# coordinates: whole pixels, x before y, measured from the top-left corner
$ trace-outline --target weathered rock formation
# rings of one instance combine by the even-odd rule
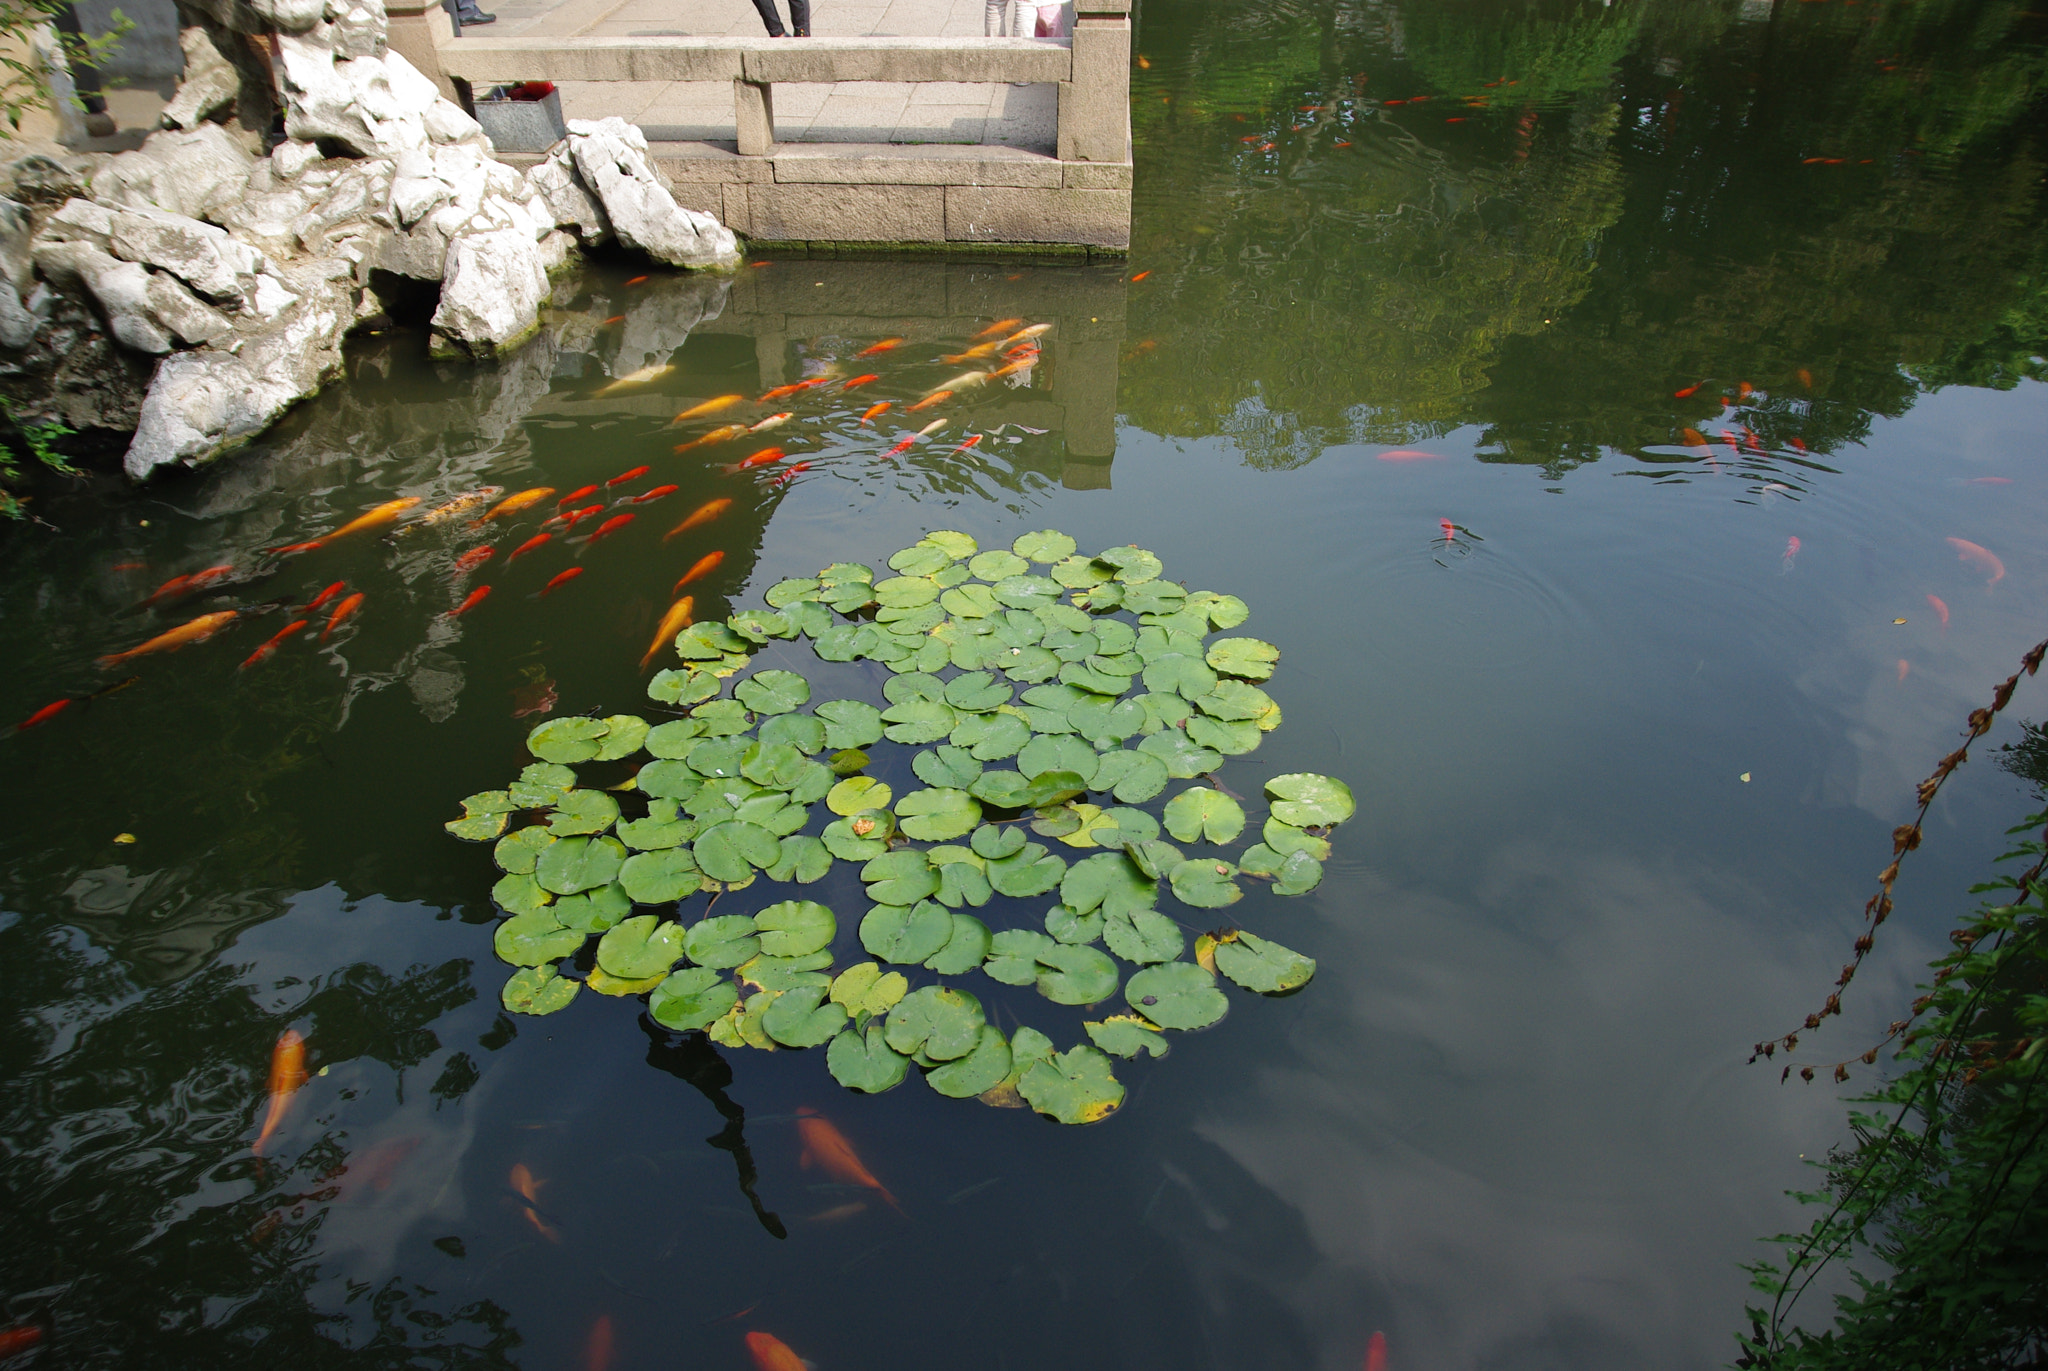
[[[166,465],[202,463],[258,434],[339,369],[343,338],[362,320],[385,317],[391,284],[400,277],[439,285],[431,326],[436,357],[496,358],[534,336],[556,274],[577,249],[614,242],[676,267],[730,268],[740,261],[736,237],[711,217],[681,208],[649,161],[642,133],[618,118],[578,124],[526,174],[497,161],[480,127],[386,44],[382,0],[184,0],[186,75],[157,132],[137,152],[54,161],[28,158],[1,173],[0,260],[0,387],[24,419],[57,418],[76,429],[132,430],[124,467],[137,480]],[[273,108],[281,113],[285,138],[264,157],[254,151]],[[243,126],[206,122],[232,108]],[[273,63],[246,40],[262,34]],[[135,379],[157,359],[143,395]]]

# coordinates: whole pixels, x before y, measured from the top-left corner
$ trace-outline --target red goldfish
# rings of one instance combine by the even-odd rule
[[[782,459],[787,454],[779,447],[769,447],[758,451],[733,466],[731,470],[735,471],[744,470],[773,463]]]
[[[1687,399],[1696,394],[1704,383],[1700,382],[1673,392],[1673,399]]]
[[[329,585],[304,608],[300,613],[311,613],[319,609],[346,587],[346,581],[338,581]],[[487,554],[490,549],[483,549]],[[462,565],[458,562],[458,568]]]
[[[30,1324],[0,1331],[0,1360],[28,1350],[40,1342],[43,1335],[39,1327]]]
[[[1444,460],[1443,455],[1416,450],[1393,450],[1378,454],[1378,460],[1385,462],[1398,462],[1402,463],[1429,460]]]
[[[354,615],[360,608],[365,598],[363,593],[358,592],[347,597],[337,606],[321,636],[320,642],[324,644],[341,624]]]
[[[1007,334],[1024,321],[1020,318],[1011,318],[997,321],[973,335],[972,341],[976,342],[1002,334]]]
[[[771,484],[781,485],[789,481],[794,475],[811,469],[812,464],[806,461],[796,463],[771,478]]]
[[[252,1147],[252,1154],[260,1155],[265,1145],[283,1122],[292,1095],[308,1078],[304,1067],[305,1053],[304,1038],[292,1028],[286,1028],[274,1046],[268,1081],[268,1107],[262,1127]]]
[[[852,378],[842,383],[842,391],[850,390],[878,379],[878,374],[870,373]]]
[[[744,396],[737,394],[729,394],[708,400],[678,414],[672,422],[679,423],[694,418],[717,412],[743,400]]]
[[[640,668],[644,672],[664,643],[672,641],[676,634],[691,624],[695,598],[686,596],[674,602],[664,614],[647,651],[640,662]]]
[[[507,497],[495,506],[471,527],[477,527],[496,519],[518,513],[555,494],[554,488],[542,487],[529,489]]]
[[[964,452],[978,445],[983,440],[984,434],[974,434],[959,444],[951,452],[956,453]]]
[[[585,1364],[586,1371],[608,1371],[614,1351],[614,1335],[612,1323],[608,1314],[600,1314],[593,1323],[589,1335],[586,1349]]]
[[[642,465],[620,474],[606,481],[605,485],[608,489],[633,480],[646,474],[650,469],[647,465]]]
[[[468,594],[459,606],[449,612],[450,617],[460,617],[481,603],[490,595],[492,589],[488,584],[477,588]]]
[[[1813,387],[1813,377],[1808,369],[1800,368],[1796,374],[1803,387],[1810,391]]]
[[[165,583],[149,597],[146,603],[154,605],[166,600],[192,594],[230,575],[234,569],[231,565],[220,565],[191,574],[175,577]]]
[[[1369,1340],[1365,1360],[1365,1371],[1386,1371],[1387,1359],[1385,1335],[1381,1332],[1375,1331]]]
[[[698,447],[728,440],[748,431],[746,425],[724,425],[709,432],[697,439],[677,446],[673,449],[675,453],[680,454]]]
[[[906,412],[915,412],[923,410],[951,398],[954,393],[951,389],[942,389],[920,401],[907,407]]]
[[[541,532],[521,544],[508,555],[507,560],[508,565],[526,552],[533,550],[552,540],[552,533]]]
[[[716,550],[701,557],[676,583],[675,589],[679,589],[715,571],[725,559],[724,550]]]
[[[620,315],[610,316],[603,321],[603,326],[607,327],[624,322],[626,316]]]
[[[1787,439],[1789,445],[1802,454],[1809,454],[1809,450],[1806,444],[1798,437],[1792,436]]]
[[[629,279],[624,283],[625,287],[634,287],[645,283],[650,278],[646,275],[641,275]]]
[[[905,340],[900,337],[892,337],[878,342],[856,353],[857,359],[880,354],[900,346]]]
[[[1134,283],[1146,279],[1153,272],[1149,269],[1131,276],[1130,280]]]
[[[877,416],[885,412],[891,408],[891,402],[884,401],[873,406],[864,412],[859,421],[863,426]]]
[[[583,486],[563,497],[557,501],[558,509],[598,492],[598,488],[595,484]]]
[[[604,512],[605,506],[598,504],[593,504],[570,512],[567,517],[565,528],[572,529],[578,523],[585,519],[596,517]]]
[[[2011,478],[1999,476],[1985,476],[1987,477],[1970,478],[1967,483],[1985,485],[2005,485],[2013,483]]]
[[[47,705],[16,726],[17,733],[49,720],[76,702],[77,698],[67,696]]]
[[[745,1336],[745,1341],[757,1371],[808,1371],[806,1364],[785,1343],[768,1333],[750,1330]]]
[[[759,403],[766,403],[799,393],[810,386],[811,382],[800,382],[773,388],[763,394],[759,399]]]
[[[809,1106],[799,1106],[797,1124],[803,1147],[799,1163],[805,1170],[817,1165],[841,1184],[858,1185],[876,1191],[884,1201],[901,1213],[901,1209],[894,1197],[865,1167],[848,1141],[836,1128]]]
[[[1792,569],[1794,561],[1802,546],[1801,539],[1794,535],[1789,537],[1782,559],[1783,569],[1788,571]]]
[[[1945,630],[1948,625],[1950,618],[1949,608],[1941,598],[1930,593],[1926,598],[1929,604],[1937,614],[1941,625]]]
[[[884,458],[891,458],[904,452],[914,445],[918,435],[914,434],[908,434],[884,454]]]
[[[637,505],[651,502],[665,497],[676,492],[680,488],[672,483],[654,488],[630,499],[629,503]]]
[[[604,521],[589,537],[588,542],[593,543],[633,522],[636,517],[633,513],[622,513]]]
[[[1897,678],[1899,682],[1903,683],[1907,678],[1910,668],[1909,662],[1905,659],[1898,659],[1897,664]]]
[[[156,652],[176,650],[185,646],[204,641],[234,622],[239,616],[236,610],[223,610],[199,616],[179,626],[152,638],[132,649],[98,658],[96,664],[103,670],[132,658]]]
[[[580,567],[572,567],[558,574],[549,580],[539,593],[544,596],[552,590],[582,574],[584,569]]]
[[[1456,526],[1450,519],[1440,517],[1439,522],[1445,543],[1449,544],[1455,540]]]
[[[707,502],[692,513],[664,536],[664,541],[687,531],[712,522],[725,512],[733,503],[730,498],[721,497]]]
[[[1987,586],[1994,585],[2005,576],[2005,569],[2001,560],[1982,546],[1963,539],[1951,537],[1945,540],[1958,551],[1960,561],[1974,566],[1989,573]]]
[[[310,623],[310,619],[298,619],[287,625],[257,649],[239,665],[238,670],[245,670],[271,656],[286,639]]]
[[[524,1209],[524,1215],[540,1234],[552,1242],[560,1243],[559,1234],[542,1220],[537,1208],[539,1191],[545,1183],[536,1180],[524,1163],[515,1163],[509,1174],[509,1184],[527,1203]]]

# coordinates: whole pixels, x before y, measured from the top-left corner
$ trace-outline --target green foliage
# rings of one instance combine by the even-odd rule
[[[35,44],[39,35],[64,6],[67,0],[0,0],[0,39],[8,40],[0,46],[0,119],[4,119],[7,132],[0,132],[0,138],[17,129],[28,112],[39,109],[55,111],[56,106]],[[54,34],[67,61],[74,65],[101,66],[135,24],[117,8],[112,13],[113,29],[105,35]]]
[[[2030,871],[1973,888],[1973,892],[2000,892],[1949,935],[1956,949],[1931,964],[1935,973],[1899,1036],[1893,1080],[1855,1099],[1853,1142],[1817,1164],[1825,1178],[1820,1190],[1796,1198],[1825,1209],[1807,1232],[1775,1237],[1785,1255],[1751,1265],[1754,1286],[1773,1301],[1753,1310],[1739,1366],[1788,1371],[1862,1371],[1866,1368],[1984,1368],[2035,1365],[2048,1333],[2048,948],[2041,878],[2048,812],[2011,831],[2042,835],[2022,842],[2005,859],[2036,858]],[[1835,1327],[1818,1334],[1791,1325],[1797,1301],[1826,1267],[1860,1254],[1887,1268],[1852,1270],[1853,1292],[1836,1297]]]
[[[8,486],[20,476],[19,458],[23,456],[32,457],[46,467],[61,474],[75,474],[75,469],[55,446],[57,440],[73,434],[74,430],[58,421],[24,422],[10,403],[0,398],[0,415],[4,415],[14,430],[13,446],[0,446],[0,481],[9,484],[0,484],[0,515],[18,519],[24,517],[25,512],[20,500]],[[4,58],[0,58],[0,72],[12,65]],[[5,94],[0,92],[0,112],[5,110]],[[5,15],[4,0],[0,0],[0,19]]]
[[[513,1013],[561,1013],[585,986],[608,996],[650,995],[648,1014],[674,1031],[703,1031],[722,1046],[777,1050],[827,1045],[827,1070],[849,1089],[886,1091],[917,1066],[939,1094],[1031,1106],[1065,1123],[1097,1122],[1125,1098],[1110,1057],[1165,1056],[1167,1033],[1211,1026],[1229,1007],[1217,974],[1259,995],[1295,991],[1314,974],[1314,960],[1234,927],[1203,935],[1203,964],[1187,963],[1188,934],[1161,901],[1212,910],[1242,899],[1244,877],[1283,897],[1312,889],[1330,845],[1321,832],[1353,815],[1352,792],[1337,779],[1300,772],[1268,779],[1269,810],[1255,833],[1243,801],[1219,781],[1165,794],[1169,777],[1208,777],[1280,724],[1280,707],[1264,689],[1280,649],[1253,637],[1208,638],[1250,616],[1242,600],[1164,581],[1158,556],[1131,546],[1080,556],[1071,537],[1048,530],[985,553],[966,534],[938,532],[886,559],[895,576],[873,584],[848,565],[771,587],[772,613],[749,609],[678,635],[678,655],[707,665],[692,678],[657,674],[648,695],[682,716],[652,725],[636,715],[562,716],[530,730],[531,763],[505,788],[466,796],[450,834],[494,846],[497,955],[517,968],[501,999]],[[1126,1003],[1134,1013],[1084,1025],[1091,1041],[1063,1051],[1028,1025],[1006,1038],[969,991],[916,979],[981,974],[1069,1007]],[[781,667],[744,676],[750,640],[795,636],[828,660],[867,659],[887,668],[882,708],[865,700],[811,701],[811,682]],[[837,861],[856,863],[870,909],[855,923],[814,900],[780,899],[750,914],[679,916],[697,894],[820,881]],[[915,753],[910,769],[929,787],[902,792],[863,773],[884,741]],[[998,899],[1032,901],[998,932],[973,913]],[[831,972],[845,931],[874,959]]]

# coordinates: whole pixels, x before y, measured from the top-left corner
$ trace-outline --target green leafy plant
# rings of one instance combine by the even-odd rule
[[[1215,910],[1238,902],[1249,879],[1281,895],[1304,895],[1320,882],[1328,832],[1355,812],[1351,791],[1338,779],[1300,772],[1266,780],[1267,814],[1256,820],[1214,774],[1281,724],[1281,708],[1265,690],[1281,652],[1258,638],[1210,636],[1239,627],[1250,614],[1241,599],[1164,582],[1156,555],[1127,546],[1084,557],[1066,535],[1044,530],[988,552],[963,533],[940,531],[891,556],[888,576],[849,562],[768,588],[768,608],[684,628],[674,642],[683,664],[654,676],[649,698],[680,713],[658,724],[630,715],[558,718],[530,732],[531,763],[504,789],[467,796],[451,834],[496,845],[497,954],[516,968],[502,999],[514,1013],[557,1013],[587,989],[645,996],[654,1021],[734,1048],[826,1048],[826,1068],[846,1087],[876,1093],[906,1080],[914,1064],[940,1094],[1032,1107],[1067,1124],[1106,1118],[1124,1099],[1111,1057],[1165,1056],[1167,1033],[1213,1026],[1230,1006],[1219,980],[1265,996],[1295,992],[1314,975],[1313,959],[1228,925],[1189,941],[1162,901]],[[833,969],[842,921],[826,904],[793,897],[754,912],[669,921],[690,900],[769,883],[813,885],[841,862],[856,863],[869,907],[853,931],[867,959]],[[1064,1050],[1029,1026],[1004,1035],[972,992],[945,982],[977,972],[1068,1006],[1121,1008],[1083,1026],[1090,1040]],[[781,668],[748,672],[757,647],[802,638],[826,662],[873,661],[889,669],[880,701],[813,699],[806,677]],[[914,752],[908,769],[925,788],[903,791],[864,773],[889,744]],[[574,768],[594,762],[623,773],[608,789],[584,782]],[[1011,909],[1026,900],[1019,926],[993,928],[972,910]]]
[[[55,446],[57,440],[73,434],[74,430],[58,421],[24,422],[8,402],[0,399],[0,411],[12,426],[22,452],[12,447],[0,447],[0,481],[11,483],[19,479],[19,458],[24,455],[32,457],[46,467],[62,474],[75,474],[75,469]],[[0,484],[0,514],[12,518],[24,517],[25,512],[21,501],[6,484]]]
[[[55,111],[57,107],[44,69],[39,40],[54,39],[65,60],[74,66],[101,66],[135,24],[118,9],[112,12],[113,29],[104,35],[84,35],[47,29],[68,0],[0,0],[0,47],[0,116],[9,131],[18,130],[25,115],[36,109]]]

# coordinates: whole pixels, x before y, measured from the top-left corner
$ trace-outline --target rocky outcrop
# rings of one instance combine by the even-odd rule
[[[600,201],[611,230],[624,245],[644,252],[658,260],[683,267],[735,267],[741,259],[736,236],[711,216],[681,208],[649,162],[644,133],[616,116],[600,121],[570,121],[567,141],[583,184]]]

